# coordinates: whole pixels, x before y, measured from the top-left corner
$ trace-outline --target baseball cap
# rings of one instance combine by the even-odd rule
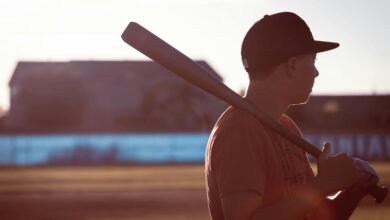
[[[333,49],[339,46],[339,43],[314,40],[313,36],[308,26],[302,18],[291,12],[282,12],[271,15],[266,15],[251,27],[244,38],[241,50],[242,61],[247,72],[253,72],[275,66],[288,60],[290,57],[299,55],[322,52]]]

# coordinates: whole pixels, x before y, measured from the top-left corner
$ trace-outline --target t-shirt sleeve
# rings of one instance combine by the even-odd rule
[[[265,155],[266,155],[265,149],[267,144],[265,131],[256,126],[249,124],[242,124],[238,123],[233,127],[226,129],[216,136],[215,141],[213,167],[220,197],[222,197],[228,194],[249,191],[254,191],[263,196],[267,174],[266,169]]]

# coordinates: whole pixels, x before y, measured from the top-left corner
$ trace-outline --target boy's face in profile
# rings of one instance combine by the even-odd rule
[[[292,92],[296,92],[292,104],[303,104],[307,102],[312,91],[315,79],[319,74],[315,66],[316,54],[308,54],[306,55],[299,56],[296,60],[294,67],[295,71],[293,79],[294,80],[293,85]]]

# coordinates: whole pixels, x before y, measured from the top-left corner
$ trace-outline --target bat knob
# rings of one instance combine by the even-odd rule
[[[381,187],[376,185],[369,189],[370,196],[371,195],[374,199],[377,204],[378,202],[378,204],[383,202],[383,201],[386,197],[388,193],[388,188],[384,187]]]

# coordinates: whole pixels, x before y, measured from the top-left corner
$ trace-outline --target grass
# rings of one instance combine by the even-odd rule
[[[390,208],[388,207],[378,206],[380,207],[373,207],[369,206],[369,207],[364,206],[360,206],[359,208],[355,210],[355,211],[351,217],[350,220],[386,220],[390,219]]]

